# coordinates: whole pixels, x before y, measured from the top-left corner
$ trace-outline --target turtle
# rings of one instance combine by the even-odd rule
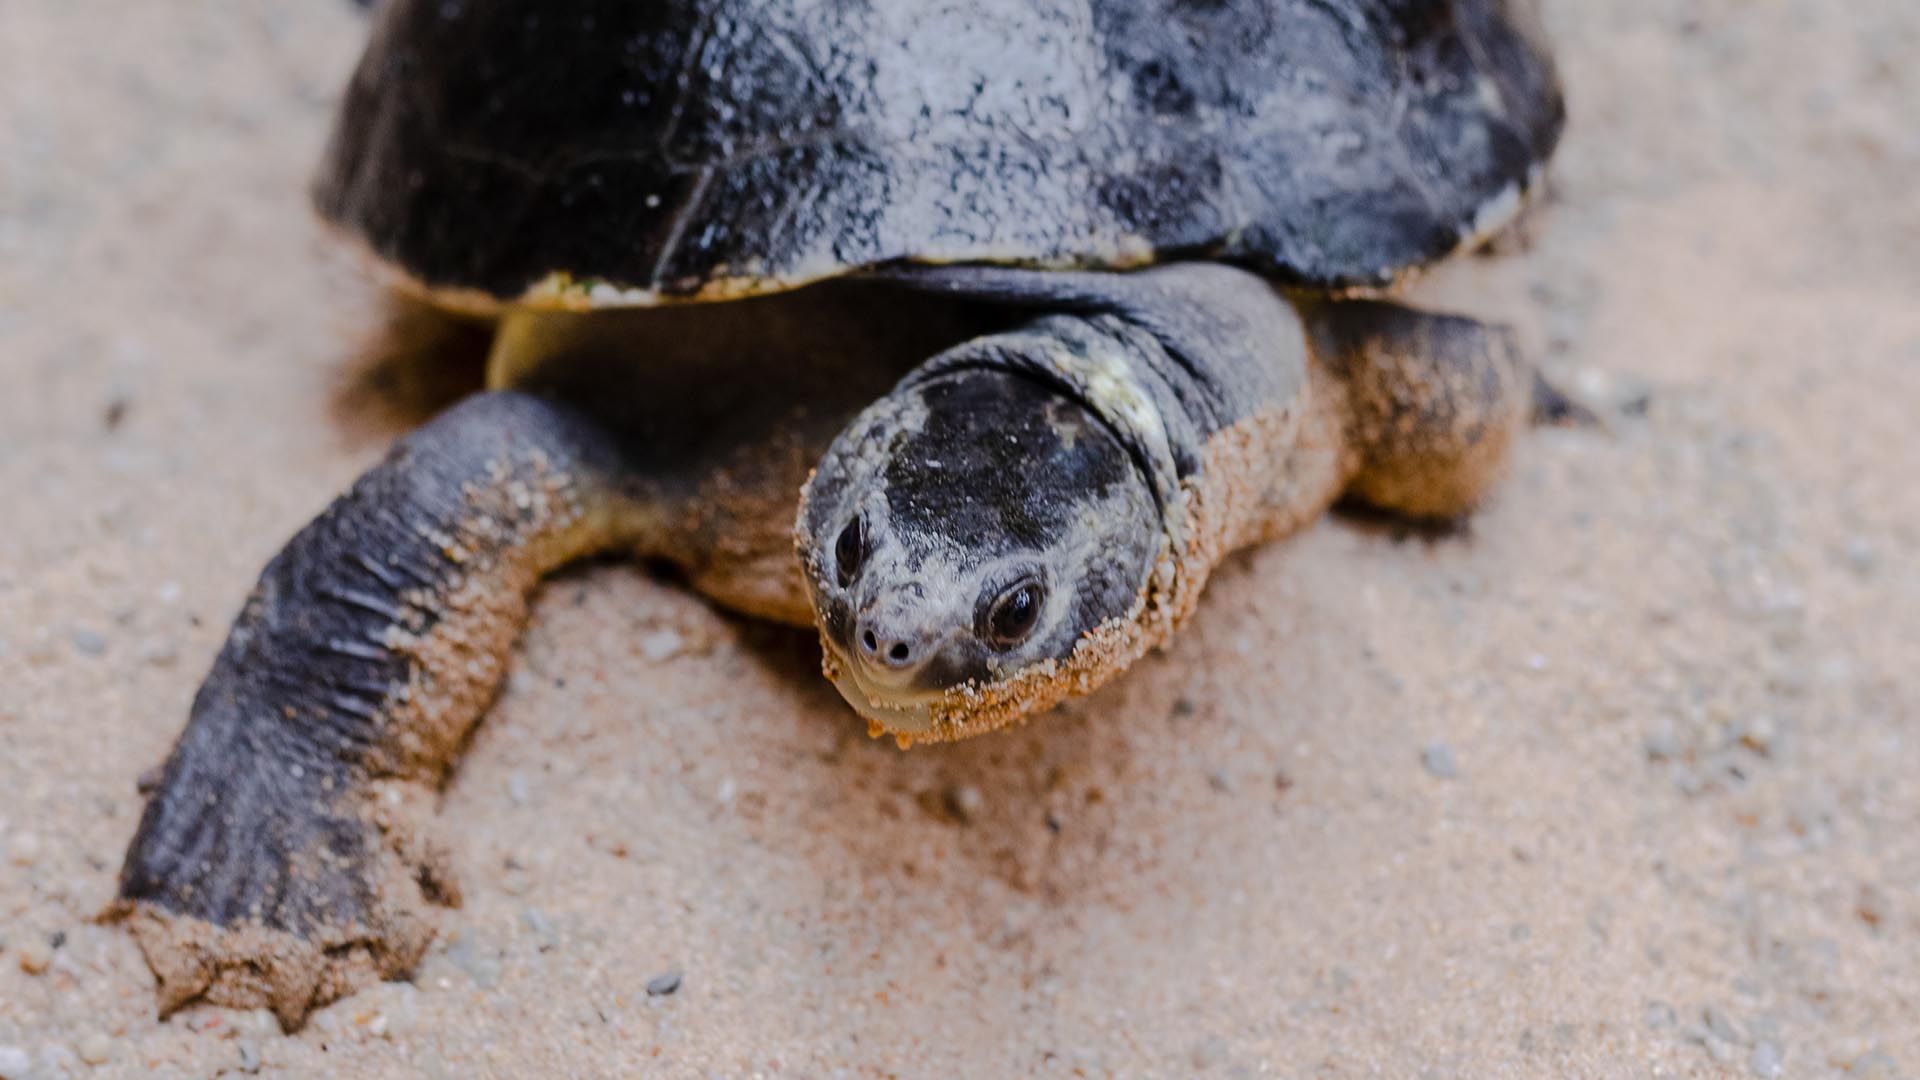
[[[1225,555],[1297,530],[1343,499],[1412,519],[1455,520],[1483,501],[1528,425],[1569,408],[1500,325],[1396,303],[1390,285],[1501,230],[1534,192],[1565,124],[1556,69],[1530,0],[791,0],[385,0],[343,99],[312,192],[320,217],[405,294],[492,325],[486,386],[407,434],[269,561],[235,619],[147,802],[121,872],[117,905],[155,973],[162,1014],[194,999],[273,1010],[291,1030],[317,1006],[413,968],[458,892],[432,812],[438,786],[499,685],[537,583],[552,570],[588,555],[620,553],[674,564],[691,587],[730,610],[818,630],[824,672],[874,732],[907,744],[973,737],[1097,689],[1177,633]]]

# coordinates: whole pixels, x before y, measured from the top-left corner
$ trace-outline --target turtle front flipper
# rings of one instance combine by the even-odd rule
[[[1422,311],[1381,300],[1316,302],[1303,308],[1316,358],[1331,371],[1346,393],[1346,436],[1360,460],[1346,495],[1372,506],[1411,518],[1442,520],[1459,517],[1476,508],[1507,470],[1512,443],[1534,420],[1553,421],[1584,416],[1584,410],[1546,383],[1523,356],[1509,328],[1462,316]]]
[[[198,998],[241,1007],[269,1006],[291,1028],[312,1009],[379,977],[402,975],[418,961],[433,934],[429,906],[457,904],[457,893],[431,835],[430,802],[455,752],[496,691],[509,648],[525,620],[530,592],[543,574],[568,560],[630,542],[632,503],[621,493],[625,470],[616,440],[574,410],[526,394],[496,391],[464,402],[406,439],[292,540],[265,569],[194,701],[190,719],[146,808],[122,869],[119,905],[156,974],[162,1013]]]

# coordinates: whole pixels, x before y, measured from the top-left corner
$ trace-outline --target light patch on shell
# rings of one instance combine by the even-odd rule
[[[1517,183],[1503,188],[1496,196],[1480,207],[1462,232],[1463,240],[1469,243],[1475,243],[1487,237],[1514,219],[1523,205],[1523,186]]]
[[[586,311],[610,308],[659,306],[664,300],[658,289],[623,285],[599,278],[577,278],[566,272],[556,271],[549,273],[529,286],[517,299],[511,302],[513,306],[541,310]]]
[[[1543,175],[1543,165],[1536,164],[1530,168],[1523,179],[1509,184],[1480,206],[1466,225],[1461,228],[1459,251],[1478,247],[1517,219]]]

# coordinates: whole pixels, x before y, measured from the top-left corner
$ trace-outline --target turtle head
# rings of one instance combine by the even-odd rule
[[[1153,487],[1124,439],[1077,394],[1003,364],[934,362],[864,411],[832,445],[806,486],[798,526],[798,546],[824,648],[827,673],[876,734],[888,732],[903,740],[939,741],[977,734],[1088,688],[1144,650],[1136,622],[1167,541]]]

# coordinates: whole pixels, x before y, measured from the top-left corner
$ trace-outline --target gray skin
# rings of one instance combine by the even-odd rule
[[[458,903],[429,807],[494,692],[538,581],[568,561],[608,551],[670,561],[717,604],[819,630],[826,673],[875,732],[913,743],[974,736],[1101,686],[1177,631],[1227,552],[1296,530],[1344,496],[1419,519],[1458,517],[1482,500],[1535,411],[1563,408],[1496,326],[1328,293],[1327,286],[1378,281],[1477,238],[1513,210],[1559,133],[1551,64],[1518,13],[1497,0],[1187,5],[1161,0],[975,6],[961,26],[880,23],[853,4],[752,7],[728,1],[446,4],[393,0],[352,85],[317,191],[322,212],[434,303],[499,316],[488,388],[405,438],[267,565],[197,697],[127,853],[119,906],[157,975],[163,1012],[195,999],[274,1010],[292,1028],[315,1006],[413,967],[433,936],[432,906]],[[1016,43],[1008,52],[933,46],[984,26]]]

